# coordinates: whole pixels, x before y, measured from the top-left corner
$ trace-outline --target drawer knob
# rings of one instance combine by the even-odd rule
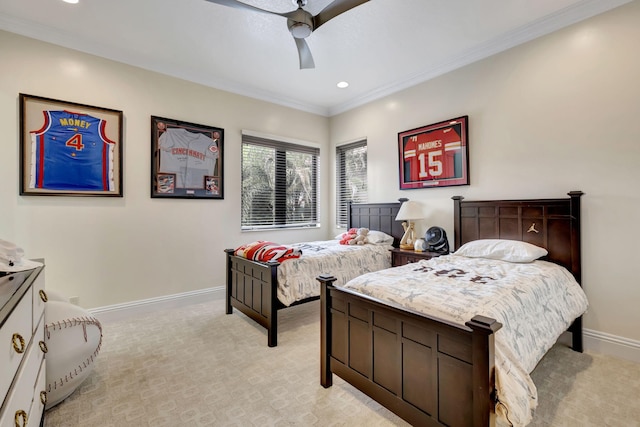
[[[25,427],[27,424],[28,418],[27,413],[23,410],[17,410],[15,414],[15,426],[18,427]]]
[[[42,301],[46,303],[48,300],[48,298],[46,292],[42,289],[40,290],[39,291],[39,295]]]
[[[12,342],[14,350],[19,354],[24,353],[25,349],[25,341],[23,337],[19,334],[18,333],[14,333],[13,335]]]
[[[46,354],[48,352],[48,348],[45,342],[43,341],[39,341],[39,346],[42,352]]]
[[[41,391],[40,394],[40,400],[43,405],[46,405],[47,401],[47,395],[46,391]]]

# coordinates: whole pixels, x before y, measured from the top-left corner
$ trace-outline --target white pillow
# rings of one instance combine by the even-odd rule
[[[493,259],[519,263],[531,262],[539,258],[548,254],[547,250],[529,243],[521,241],[498,239],[482,239],[468,242],[461,247],[453,254],[468,257]]]
[[[391,236],[383,232],[374,230],[370,230],[367,236],[368,242],[374,244],[385,244],[392,245],[394,240],[393,236]]]

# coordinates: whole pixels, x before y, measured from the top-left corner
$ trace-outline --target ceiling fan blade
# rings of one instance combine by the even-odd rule
[[[300,64],[300,69],[311,69],[315,68],[315,64],[310,50],[305,40],[304,39],[294,38],[297,48],[299,56]]]
[[[335,0],[327,6],[321,11],[313,17],[314,30],[335,17],[351,9],[369,1],[370,0]]]
[[[287,17],[285,16],[289,14],[284,14],[278,13],[255,7],[245,3],[235,0],[205,0],[213,3],[238,9],[251,10],[251,11],[264,13]]]

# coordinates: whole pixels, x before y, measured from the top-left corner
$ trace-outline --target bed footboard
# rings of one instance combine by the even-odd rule
[[[277,347],[277,314],[279,301],[277,297],[277,269],[279,262],[275,261],[263,263],[253,261],[233,255],[234,249],[226,249],[227,260],[226,265],[226,314],[232,314],[234,308],[236,308],[259,324],[267,329],[269,347]]]
[[[387,305],[379,301],[333,286],[335,278],[331,276],[320,276],[321,294],[321,385],[326,388],[331,386],[334,373],[413,425],[438,426],[494,426],[495,422],[494,333],[503,326],[493,319],[477,315],[463,327],[441,320]]]

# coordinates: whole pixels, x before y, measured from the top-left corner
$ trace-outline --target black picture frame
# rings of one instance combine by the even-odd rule
[[[399,167],[400,190],[411,189],[469,185],[469,162],[468,115],[455,118],[398,133]]]
[[[20,195],[27,196],[35,195],[60,196],[100,196],[123,197],[123,191],[123,111],[20,93],[19,98],[20,122]]]
[[[156,116],[151,116],[151,198],[212,199],[224,199],[224,175],[223,171],[224,155],[224,128],[210,126]]]

